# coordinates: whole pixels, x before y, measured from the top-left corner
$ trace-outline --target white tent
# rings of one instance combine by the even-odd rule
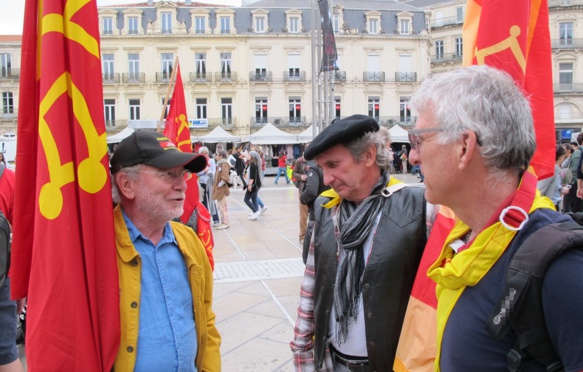
[[[307,143],[312,141],[313,139],[313,125],[310,125],[307,129],[297,135],[297,138],[300,143]]]
[[[404,129],[398,125],[394,125],[389,131],[391,137],[391,141],[394,143],[409,143],[408,136],[408,131]]]
[[[229,133],[219,126],[218,126],[207,134],[200,136],[191,136],[191,140],[194,142],[212,143],[227,142],[237,142],[241,141],[241,137],[235,136]]]
[[[127,127],[118,133],[111,136],[107,137],[107,143],[110,144],[118,143],[122,141],[125,138],[131,135],[134,131],[134,129],[129,127]]]
[[[293,134],[287,133],[278,129],[270,123],[267,123],[265,126],[256,132],[244,137],[243,142],[252,142],[253,144],[264,145],[273,144],[271,145],[282,144],[298,144],[297,136]]]

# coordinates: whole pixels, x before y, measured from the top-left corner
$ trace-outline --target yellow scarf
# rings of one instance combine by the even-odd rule
[[[442,248],[442,252],[437,260],[428,270],[428,276],[437,283],[436,294],[438,299],[437,314],[437,353],[435,361],[435,371],[440,371],[440,359],[442,338],[447,321],[457,301],[467,286],[474,286],[482,279],[502,255],[518,231],[509,229],[499,221],[485,229],[479,234],[468,248],[456,254],[451,247],[451,243],[466,235],[471,230],[464,222],[458,221],[448,236]],[[534,173],[525,172],[517,193],[531,194],[529,214],[537,209],[544,208],[555,209],[553,204],[548,198],[540,196],[540,192],[536,188],[536,177],[533,182]]]
[[[321,193],[320,196],[323,196],[331,199],[330,201],[323,205],[323,207],[329,209],[339,204],[342,200],[338,194],[331,188]],[[390,177],[389,181],[386,186],[387,187],[402,183],[402,181],[400,181],[394,178],[395,177]]]

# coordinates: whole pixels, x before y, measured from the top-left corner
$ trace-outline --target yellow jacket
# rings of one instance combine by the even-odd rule
[[[212,300],[213,280],[211,268],[203,246],[192,229],[179,223],[170,222],[173,233],[185,260],[192,292],[198,350],[196,358],[196,366],[199,372],[212,372],[221,370],[220,351],[219,349],[221,338],[215,326],[215,315],[212,309]],[[131,240],[119,204],[114,210],[118,270],[119,274],[121,339],[114,367],[115,372],[128,371],[133,371],[135,366],[139,325],[139,309],[141,274],[141,260]]]

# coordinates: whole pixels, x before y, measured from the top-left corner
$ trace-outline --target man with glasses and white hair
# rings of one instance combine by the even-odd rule
[[[114,369],[118,371],[220,371],[220,336],[215,326],[215,315],[212,309],[213,278],[211,268],[202,243],[191,228],[170,220],[182,216],[186,187],[186,181],[192,173],[201,172],[207,165],[206,157],[200,154],[180,152],[168,138],[159,133],[150,131],[136,131],[120,143],[110,159],[115,201],[119,203],[114,210],[114,216],[120,289],[120,307],[121,339]]]
[[[449,207],[459,219],[442,246],[441,255],[429,269],[427,275],[437,283],[437,344],[436,371],[501,371],[513,366],[511,370],[530,371],[559,370],[546,368],[543,364],[515,353],[511,350],[519,344],[514,330],[493,337],[487,329],[487,323],[496,324],[496,305],[503,298],[509,264],[515,252],[531,234],[551,223],[567,221],[568,217],[556,212],[552,202],[537,192],[537,177],[529,167],[536,145],[531,106],[509,74],[488,66],[471,66],[435,76],[425,81],[412,98],[412,105],[418,116],[415,128],[408,133],[411,144],[410,158],[411,164],[420,165],[425,176],[427,202]],[[583,249],[570,249],[550,264],[543,279],[540,294],[544,319],[538,327],[547,330],[563,371],[582,371],[583,364]],[[511,289],[502,305],[512,310],[515,300]]]

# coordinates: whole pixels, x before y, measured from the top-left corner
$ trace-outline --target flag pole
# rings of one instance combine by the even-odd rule
[[[167,89],[166,95],[164,100],[163,107],[161,114],[160,119],[157,125],[157,131],[161,133],[161,123],[164,119],[164,114],[165,114],[168,103],[170,93],[175,79],[176,73],[176,71],[179,65],[179,61],[178,56],[176,56],[173,69]]]

